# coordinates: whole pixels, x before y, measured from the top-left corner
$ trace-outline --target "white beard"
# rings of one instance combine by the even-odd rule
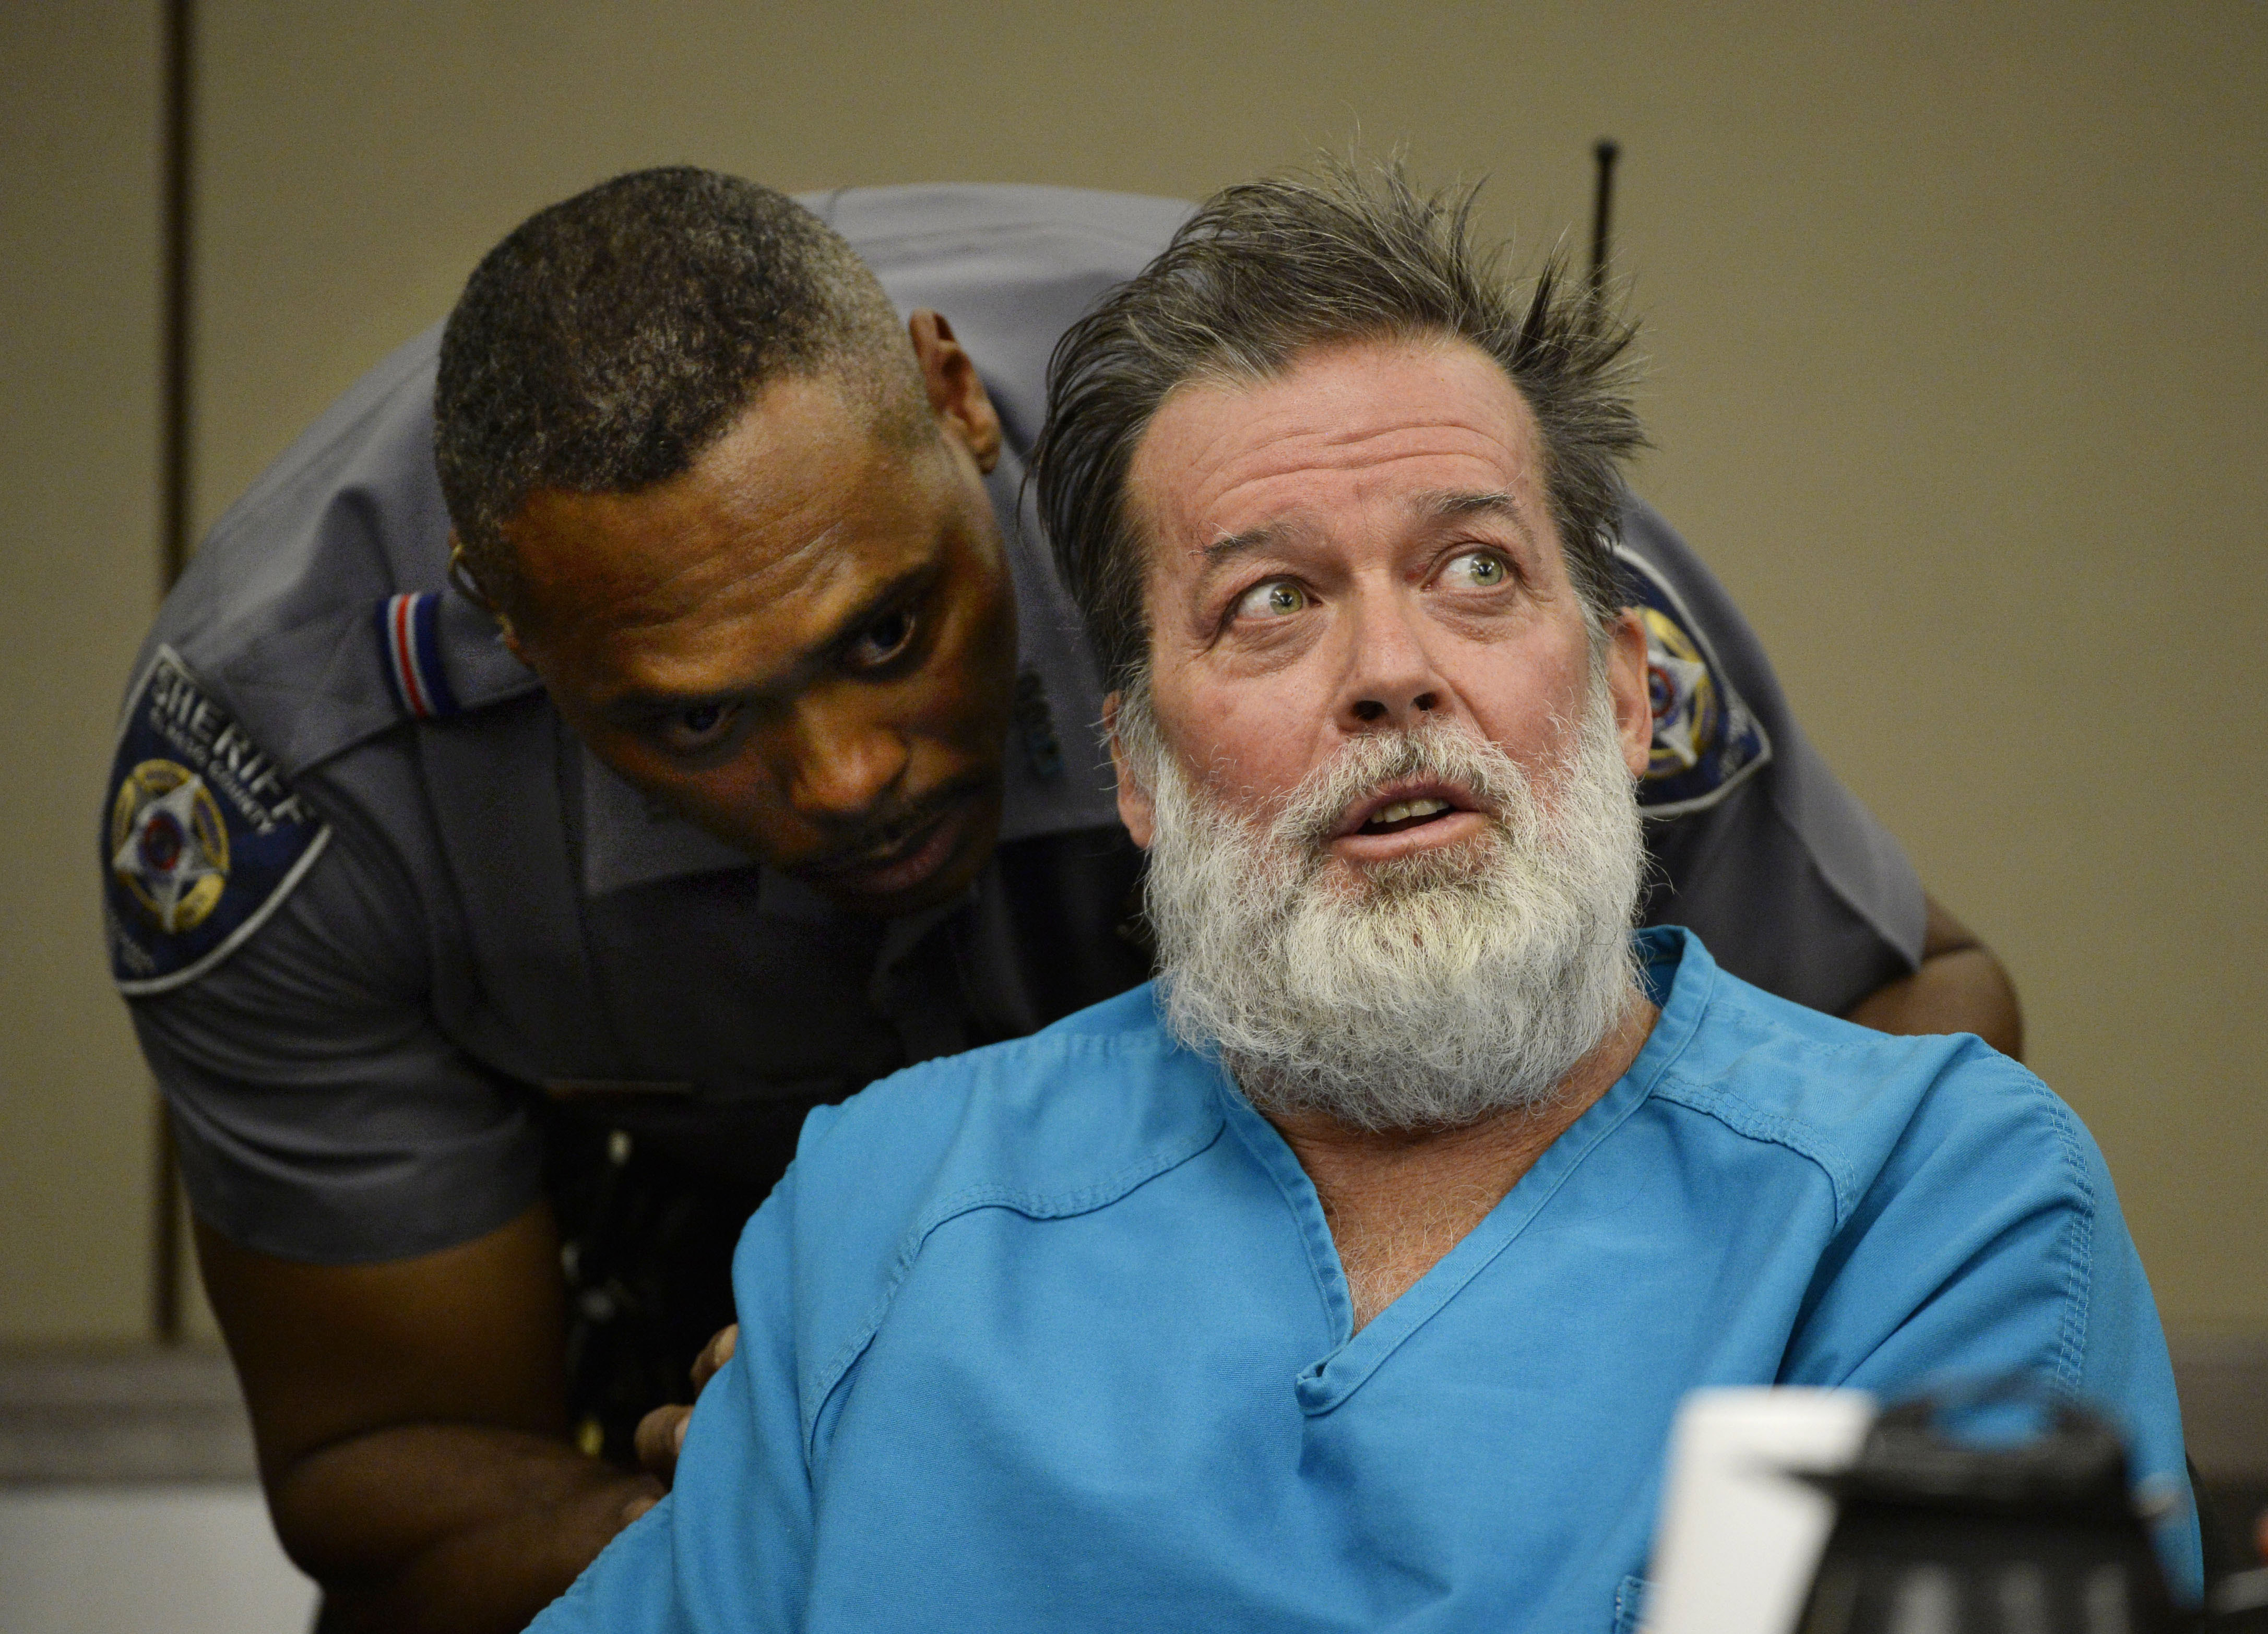
[[[1222,811],[1161,747],[1142,697],[1121,712],[1120,732],[1155,804],[1145,900],[1160,953],[1165,1019],[1182,1043],[1217,1054],[1262,1111],[1322,1113],[1364,1130],[1460,1128],[1497,1113],[1548,1106],[1572,1069],[1624,1019],[1638,990],[1631,932],[1645,863],[1639,815],[1603,675],[1594,673],[1581,732],[1547,800],[1504,751],[1466,730],[1443,725],[1358,739],[1306,779],[1264,824]],[[1325,839],[1350,806],[1393,778],[1440,777],[1467,789],[1500,814],[1478,840],[1353,872],[1329,854]]]

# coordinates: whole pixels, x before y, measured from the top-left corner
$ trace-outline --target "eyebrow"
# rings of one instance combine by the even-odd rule
[[[1418,495],[1411,506],[1421,519],[1429,522],[1446,522],[1477,516],[1498,518],[1510,523],[1531,544],[1532,535],[1524,509],[1512,492],[1502,490],[1449,490]],[[1278,545],[1295,529],[1295,525],[1279,521],[1221,537],[1202,548],[1207,570],[1236,557]]]
[[[637,725],[663,714],[690,708],[792,692],[866,627],[882,616],[895,604],[911,599],[940,569],[935,558],[917,564],[877,586],[835,622],[832,628],[780,667],[763,677],[695,694],[637,689],[624,692],[604,706],[600,713],[621,725]]]
[[[1222,537],[1204,547],[1203,553],[1208,570],[1239,556],[1263,549],[1279,542],[1292,529],[1284,523],[1270,523],[1244,532]]]
[[[1426,520],[1450,521],[1475,516],[1494,517],[1509,522],[1527,539],[1530,532],[1526,510],[1511,492],[1501,490],[1443,491],[1420,496],[1415,507]]]

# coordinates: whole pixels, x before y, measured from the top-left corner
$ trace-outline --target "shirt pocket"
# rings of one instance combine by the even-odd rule
[[[1610,1634],[1638,1634],[1649,1585],[1636,1574],[1624,1578],[1617,1586],[1614,1598]]]

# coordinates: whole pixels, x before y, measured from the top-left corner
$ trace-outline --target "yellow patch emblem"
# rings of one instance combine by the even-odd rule
[[[122,780],[113,803],[108,836],[112,873],[134,903],[156,927],[170,935],[186,932],[203,922],[219,902],[226,886],[230,862],[229,835],[219,806],[198,774],[171,760],[151,759],[136,763]]]

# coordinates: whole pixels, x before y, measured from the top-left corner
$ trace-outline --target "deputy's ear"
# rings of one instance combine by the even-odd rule
[[[532,670],[534,666],[522,648],[520,637],[511,619],[482,587],[472,572],[463,546],[453,527],[448,534],[448,578],[458,593],[489,615],[497,626],[501,641],[515,659]]]
[[[1114,690],[1104,700],[1103,723],[1107,732],[1116,776],[1117,806],[1123,825],[1138,848],[1148,849],[1154,832],[1154,808],[1151,791],[1136,774],[1117,727],[1121,695]]]
[[[1608,659],[1609,685],[1614,702],[1617,732],[1626,764],[1633,778],[1643,777],[1651,759],[1653,722],[1649,682],[1647,639],[1638,610],[1626,607],[1620,612],[1612,629]]]
[[[990,473],[998,459],[1002,443],[1001,423],[973,360],[955,338],[947,320],[935,311],[919,309],[909,320],[909,332],[932,413],[968,450],[981,471]]]

